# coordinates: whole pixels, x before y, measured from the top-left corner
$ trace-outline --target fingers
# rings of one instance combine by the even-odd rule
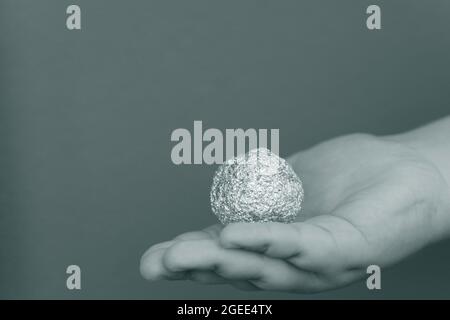
[[[170,272],[180,272],[193,270],[212,271],[219,275],[228,279],[256,279],[262,276],[263,263],[264,257],[258,255],[254,253],[250,253],[237,250],[227,250],[221,247],[216,240],[188,240],[176,243],[166,250],[163,259],[163,264]]]
[[[162,262],[163,257],[166,249],[172,245],[173,241],[169,241],[153,246],[142,256],[140,264],[140,272],[143,277],[148,280],[160,280],[164,279],[169,280],[183,279],[186,275],[182,272],[171,272],[165,268]]]
[[[299,236],[300,228],[300,224],[266,223],[235,223],[229,225],[223,229],[220,235],[220,243],[223,247],[231,249],[243,249],[258,252],[274,258],[290,258],[299,255],[302,247]]]
[[[231,224],[224,228],[215,226],[202,231],[186,233],[173,240],[156,245],[149,249],[143,256],[141,262],[141,272],[144,278],[151,280],[166,279],[182,279],[191,280],[205,284],[218,284],[227,283],[244,290],[262,289],[267,290],[278,290],[302,292],[312,292],[326,288],[328,280],[321,276],[322,271],[329,275],[330,268],[336,261],[336,247],[330,232],[319,225],[319,220],[314,223],[295,223],[291,224],[273,223],[241,223]]]
[[[170,272],[164,265],[162,259],[166,250],[178,241],[189,240],[197,240],[217,238],[219,233],[222,228],[220,225],[214,225],[199,231],[189,232],[179,235],[175,239],[157,244],[148,249],[142,256],[140,266],[140,271],[143,277],[148,280],[155,280],[166,279],[170,280],[175,279],[182,279],[188,276],[182,272]]]
[[[215,240],[189,240],[176,243],[166,250],[162,259],[164,268],[173,273],[189,273],[189,278],[202,283],[224,283],[222,279],[234,286],[246,290],[264,289],[269,290],[302,290],[309,291],[322,285],[321,281],[312,273],[302,270],[283,260],[271,258],[257,253],[236,249],[225,249]]]
[[[193,239],[189,240],[170,241],[155,245],[148,250],[141,258],[140,270],[143,277],[148,280],[173,279],[186,279],[191,278],[200,282],[217,283],[225,282],[220,277],[233,280],[248,279],[257,279],[261,277],[261,273],[264,258],[253,253],[248,253],[237,250],[226,250],[218,245],[218,242],[198,233],[192,233],[181,237]],[[198,271],[206,271],[202,273],[195,273]],[[214,272],[219,277],[213,277]]]
[[[250,291],[260,290],[258,287],[246,280],[230,280],[225,278],[210,270],[195,270],[176,272],[172,272],[167,269],[162,261],[166,249],[173,245],[174,241],[169,241],[154,246],[144,254],[141,260],[141,273],[144,278],[148,280],[191,280],[198,283],[203,284],[217,285],[220,284],[229,284],[241,290]]]
[[[323,286],[323,281],[312,272],[306,271],[285,260],[272,258],[258,253],[239,249],[229,249],[222,247],[217,239],[201,239],[199,240],[190,240],[172,241],[160,244],[149,249],[142,259],[141,264],[141,272],[144,278],[151,280],[166,279],[184,279],[206,284],[218,284],[227,283],[243,290],[258,290],[256,289],[308,292],[314,291]]]

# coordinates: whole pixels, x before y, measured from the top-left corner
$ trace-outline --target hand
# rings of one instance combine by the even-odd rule
[[[356,134],[333,139],[292,156],[289,161],[302,180],[305,191],[304,207],[295,223],[236,223],[224,227],[216,225],[201,231],[185,233],[170,241],[158,244],[150,248],[141,258],[141,272],[144,278],[151,280],[162,279],[187,279],[210,284],[228,283],[241,289],[258,289],[309,293],[337,288],[355,281],[366,275],[366,268],[372,264],[385,267],[395,263],[430,243],[439,239],[449,232],[448,186],[437,168],[413,149],[401,143],[368,135]]]

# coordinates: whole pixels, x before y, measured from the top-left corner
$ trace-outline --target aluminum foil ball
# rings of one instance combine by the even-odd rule
[[[301,180],[287,162],[266,148],[252,149],[246,154],[228,160],[217,169],[214,176],[210,194],[211,207],[214,213],[223,224],[238,222],[279,222],[288,223],[294,221],[301,208],[304,194]]]

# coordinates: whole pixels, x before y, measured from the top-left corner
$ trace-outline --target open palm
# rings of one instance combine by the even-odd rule
[[[437,169],[414,150],[399,143],[367,135],[355,134],[334,139],[293,155],[289,161],[302,180],[305,191],[304,206],[296,222],[290,224],[274,223],[235,223],[224,227],[216,225],[203,230],[183,234],[172,240],[155,245],[144,254],[141,260],[141,274],[148,279],[189,279],[203,283],[228,283],[242,289],[257,289],[298,292],[317,292],[343,286],[361,278],[369,265],[375,264],[381,267],[391,265],[440,237],[444,232],[442,218],[444,190],[449,188]]]

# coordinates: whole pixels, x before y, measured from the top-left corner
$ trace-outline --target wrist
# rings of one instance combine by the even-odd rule
[[[438,125],[431,125],[408,132],[385,137],[389,140],[397,142],[415,151],[418,155],[431,164],[437,169],[448,186],[450,186],[450,129],[447,133],[445,130],[437,130]],[[450,128],[450,121],[444,124]]]
[[[430,191],[429,201],[433,202],[433,206],[436,210],[435,221],[434,226],[435,240],[450,237],[450,152],[450,135],[447,140],[443,135],[436,136],[436,129],[431,126],[421,128],[405,133],[383,137],[387,140],[398,143],[414,151],[418,157],[435,169],[436,183],[435,187],[424,188]],[[438,133],[442,133],[437,130]]]

